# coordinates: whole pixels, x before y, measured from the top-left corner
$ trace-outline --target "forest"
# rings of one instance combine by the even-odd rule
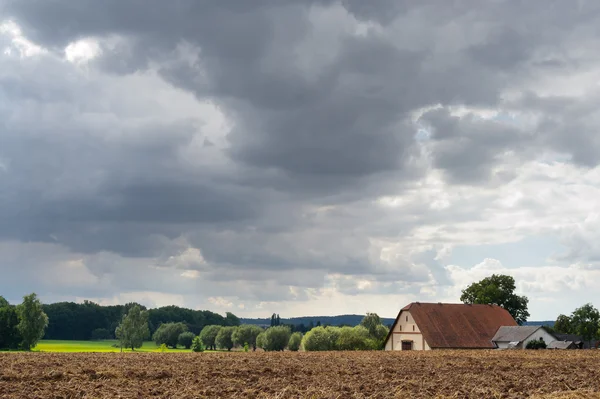
[[[136,303],[128,303],[124,305],[117,305],[103,306],[87,300],[82,303],[62,302],[42,305],[43,311],[48,315],[49,323],[43,339],[62,340],[114,339],[116,329],[123,317]],[[194,310],[171,305],[158,308],[148,309],[144,306],[137,304],[143,310],[148,310],[148,322],[151,335],[163,323],[184,323],[188,330],[197,335],[207,325],[236,326],[240,325],[240,319],[232,313],[227,312],[225,317],[219,314],[206,310]]]

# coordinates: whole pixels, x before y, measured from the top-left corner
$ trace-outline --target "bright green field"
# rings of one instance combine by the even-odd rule
[[[119,342],[115,340],[97,341],[44,340],[41,340],[33,350],[40,352],[120,352],[120,348],[117,348],[110,346]],[[159,352],[160,350],[154,342],[148,341],[143,344],[142,348],[136,349],[135,352]],[[167,352],[190,352],[190,350],[182,349],[168,349]],[[131,349],[125,349],[124,347],[123,351],[131,352]]]

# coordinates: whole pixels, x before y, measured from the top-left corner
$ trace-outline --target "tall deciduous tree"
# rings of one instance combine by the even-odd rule
[[[121,324],[116,328],[115,335],[120,342],[122,347],[130,348],[133,350],[142,346],[144,341],[150,334],[148,324],[148,312],[141,310],[140,306],[135,305],[130,308],[128,313],[124,315]]]
[[[25,350],[29,350],[36,345],[39,340],[43,337],[45,329],[48,325],[48,317],[42,309],[42,305],[34,292],[32,294],[24,296],[23,303],[17,306],[17,312],[19,320],[19,323],[17,327],[22,339],[22,345]]]
[[[557,317],[557,318],[554,324],[553,329],[558,333],[569,334],[573,332],[572,327],[571,318],[568,316],[562,314]]]
[[[572,312],[571,319],[572,332],[581,336],[584,340],[589,341],[598,337],[600,326],[600,312],[590,303],[588,303]]]
[[[529,316],[528,307],[528,298],[524,296],[519,296],[514,293],[516,287],[514,278],[507,275],[495,275],[487,277],[480,281],[472,284],[462,291],[460,299],[463,303],[474,304],[491,304],[500,306],[507,310],[520,325],[526,321]]]
[[[379,316],[375,313],[367,313],[365,317],[361,321],[360,325],[366,328],[371,336],[375,336],[377,332],[377,326],[382,325],[381,320]]]

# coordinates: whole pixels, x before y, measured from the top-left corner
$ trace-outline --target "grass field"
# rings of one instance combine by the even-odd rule
[[[81,341],[59,340],[41,340],[33,350],[39,352],[65,352],[69,353],[78,352],[120,352],[120,348],[111,346],[119,344],[117,340],[94,341]],[[160,350],[153,341],[148,341],[143,344],[142,348],[136,349],[135,352],[160,352]],[[190,352],[190,350],[184,349],[168,349],[167,352]],[[131,352],[131,349],[124,348],[123,351]]]

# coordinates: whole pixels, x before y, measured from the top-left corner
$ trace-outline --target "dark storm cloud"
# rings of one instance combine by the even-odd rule
[[[415,192],[430,167],[442,171],[446,183],[484,186],[512,179],[512,175],[494,176],[495,167],[504,165],[507,152],[516,163],[549,149],[565,152],[581,165],[596,166],[600,161],[596,98],[544,97],[530,93],[515,99],[505,94],[530,90],[529,84],[546,75],[593,69],[597,60],[586,47],[594,38],[600,6],[591,2],[517,1],[460,1],[258,0],[254,1],[70,0],[0,0],[1,19],[13,18],[27,38],[48,50],[50,54],[23,60],[3,54],[0,81],[0,239],[49,242],[89,256],[88,267],[93,276],[123,275],[148,269],[144,257],[168,258],[190,245],[203,251],[202,278],[216,282],[246,280],[249,286],[228,290],[265,301],[293,297],[284,286],[261,292],[260,281],[320,288],[327,273],[364,277],[380,283],[394,281],[380,292],[402,290],[405,283],[424,283],[431,273],[441,285],[449,280],[430,247],[406,254],[403,247],[389,260],[381,261],[372,237],[393,245],[421,225],[478,219],[478,209],[453,209],[453,214],[432,210],[427,198],[405,208],[407,215],[395,215],[372,204],[377,197]],[[166,116],[152,85],[136,95],[110,94],[130,78],[151,75],[201,102],[213,103],[232,126],[226,137],[211,137],[192,112]],[[63,59],[67,44],[90,37],[97,39],[100,53],[79,72]],[[472,112],[458,118],[451,109],[462,106],[489,109],[508,108],[537,116],[535,127],[518,120],[481,119]],[[139,283],[132,279],[118,289],[161,290],[161,284],[175,290],[182,276],[167,277],[168,264]],[[337,288],[352,295],[366,292],[352,281],[341,279]],[[415,138],[418,123],[428,126],[432,136],[418,142]],[[187,294],[199,287],[193,281],[184,287]],[[414,115],[437,106],[423,114],[415,125]],[[187,244],[176,243],[181,236],[189,240]],[[220,287],[206,291],[217,296]],[[120,266],[131,261],[130,270]]]
[[[492,168],[500,162],[498,158],[506,151],[513,150],[518,152],[528,149],[533,140],[533,135],[515,125],[516,124],[484,119],[471,114],[461,117],[451,115],[448,109],[438,109],[426,112],[419,120],[431,129],[432,153],[434,166],[446,172],[451,181],[472,183],[489,181]],[[514,147],[514,143],[520,143],[524,147],[518,148]]]

